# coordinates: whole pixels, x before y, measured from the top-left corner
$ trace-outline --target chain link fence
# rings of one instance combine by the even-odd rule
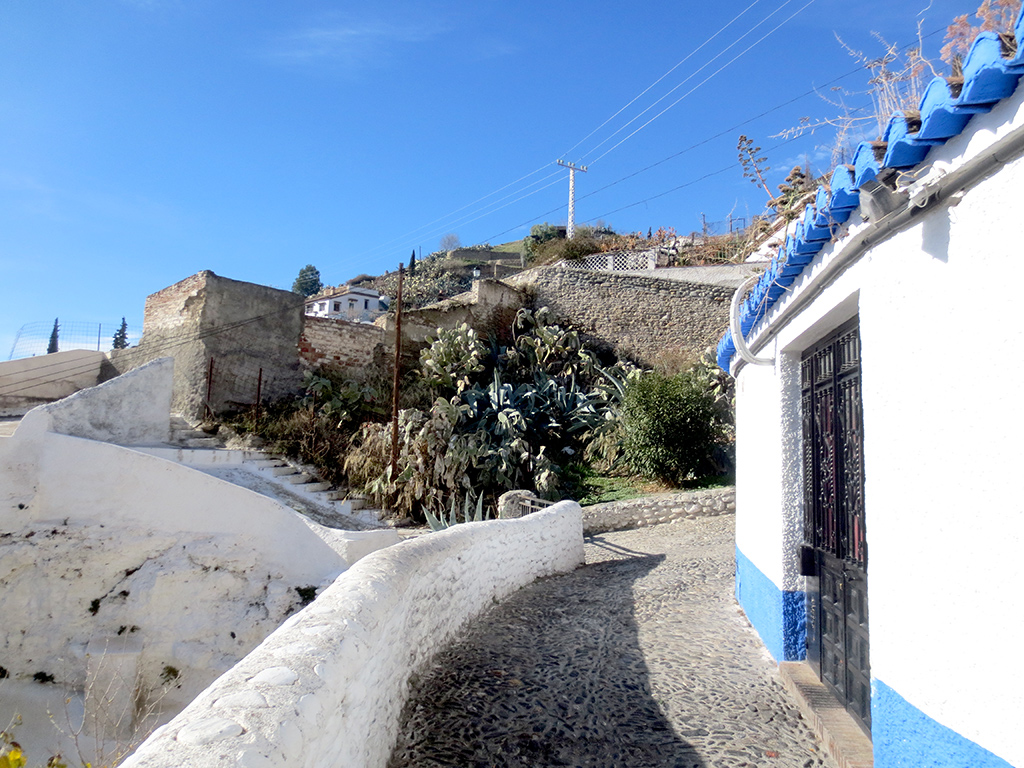
[[[61,321],[57,319],[56,351],[83,350],[108,351],[112,349],[114,336],[121,327],[121,321],[103,322]],[[40,321],[22,325],[16,336],[7,360],[13,360],[47,354],[50,349],[55,323],[51,321]],[[141,329],[128,326],[126,337],[128,346],[137,343],[141,335]]]

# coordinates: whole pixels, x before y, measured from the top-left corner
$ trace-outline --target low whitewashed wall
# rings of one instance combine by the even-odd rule
[[[731,514],[735,512],[735,488],[729,487],[657,494],[639,498],[595,504],[582,509],[584,531],[588,534],[648,526],[685,519]]]
[[[173,358],[160,358],[100,385],[77,392],[57,402],[35,408],[24,417],[18,430],[35,431],[46,431],[126,445],[165,442],[169,435],[170,410],[173,381]]]
[[[520,520],[501,520],[462,525],[371,554],[347,571],[311,605],[288,621],[239,664],[213,684],[180,715],[146,741],[122,768],[243,766],[249,768],[286,766],[367,768],[385,765],[397,737],[400,714],[408,694],[408,680],[468,621],[496,601],[540,577],[570,571],[583,562],[581,508],[574,502],[563,502]]]
[[[100,379],[102,366],[106,359],[104,352],[81,350],[70,350],[41,356],[0,362],[0,416],[11,415],[21,415],[37,405],[66,397],[84,388],[94,386]]]
[[[96,637],[130,638],[140,646],[139,671],[148,686],[157,687],[166,666],[178,670],[182,678],[167,702],[181,706],[244,655],[304,603],[298,589],[326,587],[347,565],[341,553],[324,541],[298,514],[271,499],[182,466],[115,445],[51,433],[29,439],[19,433],[0,442],[0,454],[34,455],[24,489],[8,481],[10,464],[0,462],[0,486],[28,492],[13,499],[0,492],[0,497],[0,580],[0,664],[20,678],[42,672],[74,687],[82,686],[85,643]]]
[[[0,438],[0,662],[13,678],[28,679],[39,672],[78,690],[85,682],[88,643],[104,645],[122,656],[126,645],[144,687],[157,688],[168,675],[175,678],[163,708],[175,712],[250,651],[320,589],[328,587],[345,568],[370,550],[395,542],[394,532],[356,534],[324,529],[276,501],[173,462],[121,446],[52,431],[58,428],[123,437],[144,434],[147,428],[168,423],[170,362],[156,361],[109,383],[32,411],[12,436]],[[119,402],[142,403],[152,391],[164,409],[125,406],[123,424],[109,422]]]

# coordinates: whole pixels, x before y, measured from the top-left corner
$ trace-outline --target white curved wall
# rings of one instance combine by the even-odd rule
[[[74,687],[82,687],[86,674],[85,652],[91,640],[132,646],[145,686],[157,689],[166,666],[181,673],[164,704],[171,710],[182,706],[259,643],[304,602],[297,588],[326,588],[348,565],[344,556],[375,546],[373,542],[327,544],[304,518],[276,501],[180,465],[120,446],[48,430],[61,429],[123,438],[157,432],[166,424],[171,368],[167,361],[156,361],[109,383],[32,411],[12,436],[0,438],[0,665],[14,677],[29,678],[40,671]],[[164,411],[146,402],[150,392]]]
[[[397,736],[398,719],[407,696],[409,676],[443,648],[462,625],[496,601],[540,577],[572,570],[583,561],[582,517],[576,502],[563,502],[524,518],[462,525],[373,553],[348,570],[311,605],[291,619],[234,668],[220,678],[173,721],[156,732],[126,763],[123,768],[243,766],[249,768],[296,765],[312,768],[343,766],[353,768],[385,765]]]

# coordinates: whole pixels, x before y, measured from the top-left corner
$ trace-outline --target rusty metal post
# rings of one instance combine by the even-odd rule
[[[207,381],[207,387],[205,407],[207,417],[212,418],[213,414],[211,404],[214,367],[214,359],[211,355],[208,368]]]
[[[263,370],[261,366],[258,371],[258,375],[255,406],[256,410],[256,415],[258,416],[260,412]]]
[[[398,445],[398,430],[399,396],[401,353],[401,324],[402,302],[402,290],[404,271],[404,265],[400,263],[399,267],[398,284],[396,300],[396,329],[393,398],[391,475],[393,482],[397,477]]]

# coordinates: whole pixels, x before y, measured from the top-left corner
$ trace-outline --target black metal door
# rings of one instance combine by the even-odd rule
[[[805,527],[805,573],[808,577],[808,660],[826,685],[870,735],[870,681],[863,455],[863,427],[860,375],[860,344],[857,320],[850,321],[802,357],[802,399]]]

